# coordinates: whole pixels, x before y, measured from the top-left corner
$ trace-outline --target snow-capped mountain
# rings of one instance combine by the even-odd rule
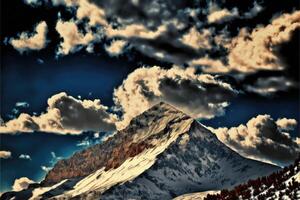
[[[59,161],[46,176],[43,182],[19,193],[12,192],[2,196],[2,198],[31,199],[69,199],[73,198],[82,199],[171,199],[182,194],[227,188],[231,188],[250,179],[266,175],[278,170],[276,166],[244,158],[219,141],[216,136],[195,120],[184,113],[165,103],[159,103],[132,120],[129,126],[104,142],[74,154],[71,158]]]

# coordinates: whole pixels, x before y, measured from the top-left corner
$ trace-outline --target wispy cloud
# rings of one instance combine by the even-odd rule
[[[21,159],[27,160],[31,160],[31,159],[30,155],[26,154],[22,154],[18,157]]]

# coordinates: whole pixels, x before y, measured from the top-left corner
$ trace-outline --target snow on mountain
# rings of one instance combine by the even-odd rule
[[[216,136],[195,120],[168,104],[160,103],[133,119],[128,127],[113,136],[103,143],[74,154],[70,159],[59,161],[49,173],[39,187],[39,191],[57,183],[57,187],[40,194],[34,198],[68,199],[72,198],[83,199],[171,199],[182,194],[227,188],[231,188],[250,179],[269,174],[279,169],[278,167],[268,164],[244,158],[219,141]],[[32,194],[37,189],[32,189]],[[27,194],[31,192],[27,190]]]
[[[209,194],[203,199],[208,200],[217,200],[230,199],[253,200],[296,200],[300,199],[300,156],[294,164],[279,171],[267,176],[257,178],[257,179],[246,182],[237,186],[231,190],[226,189],[221,191],[217,194]],[[191,200],[194,198],[186,199],[187,200]]]
[[[205,197],[209,194],[215,194],[221,192],[219,191],[208,191],[204,192],[201,192],[186,194],[179,196],[173,199],[174,200],[204,200]]]

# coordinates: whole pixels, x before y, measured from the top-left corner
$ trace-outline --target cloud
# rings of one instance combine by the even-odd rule
[[[232,40],[230,51],[228,58],[229,65],[231,69],[241,72],[248,73],[255,72],[259,70],[284,70],[284,65],[276,54],[276,48],[281,44],[290,40],[291,37],[291,33],[300,28],[300,11],[296,11],[290,14],[284,14],[276,18],[268,25],[264,27],[256,27],[250,34],[246,29],[242,29],[237,37]]]
[[[17,107],[28,108],[29,107],[29,103],[25,102],[16,102],[15,106]]]
[[[286,91],[291,88],[296,87],[296,83],[293,81],[289,80],[285,77],[281,76],[282,77],[270,77],[258,78],[254,84],[252,85],[246,85],[245,87],[246,91],[251,92],[253,92],[259,94],[263,96],[268,96],[276,93],[277,92]]]
[[[64,6],[75,12],[74,21],[65,22],[58,20],[56,29],[63,39],[58,52],[61,56],[76,52],[85,46],[88,52],[93,53],[93,44],[101,39],[116,40],[110,46],[106,47],[108,53],[112,55],[123,53],[121,46],[126,42],[134,49],[149,57],[177,65],[183,65],[213,56],[216,62],[221,62],[224,66],[216,65],[204,65],[206,73],[226,73],[237,72],[242,74],[252,73],[262,70],[269,70],[276,71],[284,69],[284,65],[276,53],[276,48],[281,44],[289,40],[292,32],[299,28],[299,10],[289,14],[282,14],[265,27],[259,25],[253,30],[237,27],[240,31],[239,35],[235,37],[231,34],[224,35],[221,30],[215,31],[216,23],[222,23],[234,19],[248,20],[263,11],[263,7],[254,0],[252,5],[248,2],[248,10],[236,4],[235,7],[226,8],[226,3],[205,2],[201,10],[196,2],[186,2],[178,0],[130,1],[125,2],[121,0],[108,1],[68,0],[50,0],[53,6]],[[85,31],[78,30],[77,23],[83,23]],[[207,16],[207,22],[201,19],[201,15]],[[98,31],[92,31],[96,27]]]
[[[39,126],[34,120],[31,116],[25,113],[21,113],[17,119],[13,119],[3,124],[0,128],[0,133],[7,133],[24,132],[31,132],[35,130],[39,130]]]
[[[83,140],[77,143],[76,146],[83,146],[87,147],[91,145],[91,142],[89,140],[85,139],[86,140]]]
[[[240,14],[237,7],[235,7],[230,10],[229,10],[226,8],[221,9],[216,3],[210,3],[209,8],[209,14],[208,12],[207,19],[208,23],[222,23],[230,21],[234,19],[249,19],[254,17],[263,10],[263,7],[260,5],[255,1],[254,0],[253,7],[248,11]]]
[[[210,41],[212,38],[211,34],[211,30],[207,29],[203,29],[200,33],[194,25],[186,34],[184,34],[180,40],[185,44],[192,47],[192,48],[197,49],[203,48],[204,49],[210,49],[212,48],[211,41]]]
[[[276,124],[280,130],[285,131],[290,131],[295,129],[297,125],[297,121],[294,119],[281,118],[277,120],[276,123]]]
[[[56,25],[56,29],[60,36],[63,40],[59,45],[58,54],[67,55],[67,54],[75,52],[79,50],[84,46],[88,46],[89,45],[97,39],[97,37],[90,31],[85,34],[81,33],[78,28],[76,23],[73,21],[66,21],[58,20],[57,24]]]
[[[35,182],[26,177],[22,177],[18,179],[15,179],[14,183],[12,187],[13,191],[17,191],[15,192],[21,191],[27,189],[29,185],[35,183]]]
[[[201,58],[195,59],[190,62],[189,65],[193,67],[195,67],[200,66],[200,67],[204,73],[216,73],[225,74],[230,72],[230,69],[220,60],[215,60],[208,57],[203,57]]]
[[[242,28],[237,36],[231,39],[223,33],[214,38],[215,44],[219,44],[228,51],[228,55],[226,57],[210,58],[208,56],[196,58],[189,61],[189,66],[200,66],[205,73],[219,73],[221,74],[236,73],[245,75],[264,70],[273,71],[281,71],[286,69],[286,67],[278,54],[278,49],[281,45],[290,40],[293,32],[300,28],[300,11],[295,11],[288,14],[283,14],[273,19],[271,23],[265,26],[258,26],[250,32],[246,28]],[[270,77],[265,80],[261,79],[256,83],[259,85],[265,85],[268,83],[274,83],[280,80],[279,78],[272,78]],[[284,85],[277,89],[279,90],[287,88],[293,84],[290,80],[285,80]],[[256,90],[256,86],[250,86],[248,89],[258,93],[264,93],[264,91],[261,92],[259,86]],[[284,76],[282,79],[286,79]]]
[[[209,10],[209,14],[207,15],[207,19],[208,23],[221,23],[232,20],[233,19],[239,17],[238,9],[236,8],[231,9],[233,10],[229,10],[225,8],[224,9],[220,9],[217,4],[211,2]]]
[[[98,25],[107,26],[106,16],[105,15],[105,11],[87,0],[79,0],[78,3],[78,8],[76,14],[77,18],[81,20],[86,18],[87,19],[89,20],[89,24],[90,26],[94,26]]]
[[[21,53],[25,52],[23,51],[36,50],[40,50],[46,47],[47,43],[47,39],[46,37],[48,30],[48,29],[47,25],[45,21],[41,21],[35,28],[35,29],[34,33],[22,32],[17,39],[10,39],[9,43],[17,50]]]
[[[213,76],[205,74],[197,75],[193,68],[183,69],[176,67],[167,70],[156,66],[149,68],[140,68],[131,73],[114,92],[114,101],[117,107],[123,111],[123,122],[125,125],[134,117],[146,110],[153,105],[161,101],[169,103],[177,107],[193,117],[198,118],[211,118],[217,115],[222,115],[224,112],[224,108],[229,104],[228,101],[234,97],[237,92],[228,84],[216,80]]]
[[[246,125],[242,124],[236,127],[226,128],[208,128],[217,135],[218,139],[243,156],[263,161],[266,161],[282,165],[286,165],[292,163],[298,156],[300,152],[300,137],[293,138],[287,133],[282,131],[291,128],[292,123],[294,126],[297,120],[289,119],[280,119],[276,121],[268,115],[259,115],[253,118],[248,121]]]
[[[95,4],[88,0],[75,0],[77,1],[71,0],[51,0],[52,5],[55,6],[65,6],[69,8],[76,8],[76,16],[78,20],[82,20],[87,19],[90,26],[94,26],[99,25],[106,26],[107,24],[106,18],[105,11],[97,6]]]
[[[31,159],[30,155],[24,154],[22,154],[18,157],[21,159],[27,160],[31,160]]]
[[[142,24],[148,28],[153,27],[157,27],[163,24],[164,22],[176,19],[181,22],[186,21],[190,13],[184,11],[188,8],[193,8],[193,3],[189,2],[185,2],[180,0],[167,0],[163,1],[159,0],[143,1],[133,2],[135,1],[125,1],[121,0],[107,1],[93,0],[92,2],[97,3],[98,7],[104,10],[107,18],[112,18],[116,20],[120,24],[126,25],[133,24]]]
[[[105,48],[109,54],[113,56],[125,53],[121,50],[125,43],[130,45],[131,49],[138,51],[147,56],[162,61],[178,65],[188,64],[193,65],[201,65],[204,59],[217,60],[203,66],[205,73],[226,73],[237,72],[243,74],[253,73],[262,70],[270,70],[274,71],[283,70],[284,66],[276,52],[276,47],[290,39],[289,35],[299,27],[299,11],[281,15],[275,19],[268,26],[258,26],[253,30],[241,28],[239,35],[235,37],[231,34],[223,34],[227,29],[215,31],[216,23],[222,23],[234,19],[248,20],[254,17],[259,13],[263,11],[263,7],[254,0],[252,7],[248,2],[249,10],[241,9],[237,3],[235,7],[226,8],[226,3],[217,2],[220,4],[206,2],[201,10],[196,4],[177,0],[160,1],[156,0],[150,1],[125,2],[121,0],[110,1],[66,0],[51,0],[53,6],[64,6],[75,12],[74,20],[66,22],[58,20],[56,28],[63,41],[59,46],[58,54],[63,55],[76,52],[85,47],[89,53],[93,53],[94,43],[105,39],[115,41]],[[85,31],[79,30],[77,24],[83,24]],[[201,19],[200,15],[204,15],[208,18],[207,23]]]
[[[111,27],[108,27],[106,30],[106,35],[110,38],[115,37],[128,38],[126,39],[134,38],[153,39],[157,38],[159,36],[164,32],[166,31],[166,26],[160,26],[154,31],[149,30],[148,28],[143,25],[139,24],[132,24],[121,28],[115,29]]]
[[[261,12],[264,8],[255,1],[252,8],[247,12],[243,14],[245,15],[243,16],[245,19],[249,19],[256,16],[257,14]]]
[[[111,40],[117,40],[121,39],[127,42],[136,50],[147,56],[155,58],[160,60],[182,64],[191,57],[198,56],[190,47],[180,42],[179,39],[182,35],[178,32],[187,27],[189,17],[193,16],[196,17],[194,10],[189,3],[184,3],[181,1],[163,1],[141,2],[137,4],[131,2],[115,1],[94,1],[80,0],[76,1],[68,0],[51,0],[52,6],[57,6],[62,5],[68,8],[75,11],[76,15],[73,21],[63,22],[59,20],[56,28],[58,32],[64,40],[59,46],[58,55],[65,55],[76,52],[87,45],[87,52],[93,53],[92,46],[104,36]],[[76,24],[83,24],[85,31],[79,31]],[[133,9],[140,11],[134,12],[127,12]],[[170,52],[173,47],[175,54]],[[147,20],[142,20],[147,14]],[[96,27],[97,31],[94,31]],[[60,24],[61,28],[58,27]]]
[[[0,159],[6,159],[11,158],[11,154],[12,155],[10,151],[0,151]]]
[[[41,6],[43,2],[44,1],[38,0],[23,0],[24,3],[31,6],[35,7],[36,6]]]
[[[250,32],[246,28],[242,28],[237,36],[231,39],[223,35],[219,35],[217,39],[215,36],[215,41],[223,46],[229,52],[226,58],[229,62],[224,62],[224,59],[219,58],[215,59],[201,57],[194,59],[189,62],[191,66],[202,66],[203,71],[209,73],[228,73],[237,72],[241,74],[248,74],[263,70],[276,71],[281,71],[285,69],[284,63],[283,63],[278,55],[277,50],[280,45],[290,40],[293,32],[300,28],[300,11],[294,11],[293,13],[283,14],[273,19],[271,23],[265,26],[258,26]]]
[[[42,166],[41,165],[41,169],[47,173],[52,169],[52,167]]]
[[[59,160],[63,159],[63,157],[57,156],[55,152],[51,152],[52,159],[53,159],[55,163],[58,159]]]
[[[89,131],[87,130],[96,131],[108,131],[115,130],[115,123],[117,120],[117,116],[113,114],[108,113],[107,110],[108,108],[102,105],[99,99],[91,100],[79,100],[62,92],[58,94],[54,95],[48,99],[48,105],[47,112],[38,116],[31,116],[27,114],[23,113],[17,118],[11,120],[7,122],[2,126],[0,126],[0,133],[8,133],[27,132],[40,131],[57,133],[64,134],[68,133],[75,134],[79,134],[83,131]]]
[[[124,49],[127,44],[127,42],[123,40],[113,40],[109,46],[105,46],[105,50],[109,53],[109,55],[113,56],[117,56],[123,53]]]

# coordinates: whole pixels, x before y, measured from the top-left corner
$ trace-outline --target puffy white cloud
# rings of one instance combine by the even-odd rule
[[[84,46],[88,46],[89,45],[97,39],[97,37],[90,31],[85,34],[81,33],[78,28],[77,24],[73,21],[66,21],[58,20],[57,24],[56,25],[56,29],[60,36],[63,40],[60,44],[58,51],[58,54],[61,54],[66,55],[70,53],[75,52]]]
[[[248,121],[246,125],[242,124],[236,127],[226,128],[219,128],[215,129],[210,127],[209,129],[217,135],[218,139],[243,156],[263,161],[266,161],[282,165],[286,165],[292,163],[298,156],[300,152],[300,137],[293,138],[287,133],[282,131],[287,129],[287,127],[291,128],[290,124],[295,125],[295,121],[291,119],[280,119],[276,121],[268,115],[259,115],[253,118]]]
[[[109,46],[105,46],[105,50],[109,53],[109,55],[113,56],[117,56],[121,54],[122,54],[124,49],[127,44],[127,42],[123,40],[114,40],[114,42],[113,40]]]
[[[25,52],[23,51],[36,50],[40,50],[46,47],[47,43],[47,38],[46,38],[48,30],[47,25],[45,21],[41,21],[35,28],[35,29],[34,33],[22,32],[19,36],[18,38],[13,38],[9,41],[12,46],[21,53]]]
[[[294,119],[281,118],[277,120],[276,123],[279,129],[282,130],[288,131],[293,130],[294,130],[297,125],[297,121]]]
[[[6,159],[11,158],[11,154],[12,155],[10,151],[0,151],[0,159]]]
[[[18,157],[21,159],[27,160],[31,160],[31,159],[30,155],[26,154],[22,154]]]
[[[182,36],[181,40],[183,43],[192,47],[195,49],[199,49],[201,48],[208,49],[212,48],[212,46],[210,40],[212,39],[211,30],[207,29],[203,29],[200,33],[194,25],[192,28],[190,28],[189,32],[188,32]]]
[[[238,9],[236,8],[231,9],[233,10],[229,10],[225,8],[224,9],[220,9],[217,4],[211,3],[210,5],[209,14],[207,15],[207,19],[208,23],[222,23],[233,19],[239,17]]]
[[[21,191],[27,189],[29,185],[35,183],[34,181],[29,179],[30,178],[25,177],[21,177],[21,178],[15,180],[13,185],[12,187],[13,191],[17,191],[15,192]]]
[[[158,102],[163,101],[171,104],[182,110],[193,117],[198,118],[211,118],[217,115],[222,115],[224,112],[224,108],[228,105],[228,101],[235,96],[236,91],[232,89],[230,85],[216,80],[213,76],[205,74],[197,75],[193,68],[183,69],[177,67],[167,70],[156,66],[149,68],[140,68],[128,75],[127,79],[123,81],[122,85],[115,89],[114,94],[114,99],[115,103],[124,113],[123,117],[124,119],[122,123],[126,124],[133,118]]]
[[[108,131],[115,130],[115,123],[117,120],[117,116],[113,114],[108,113],[107,110],[108,108],[102,105],[99,99],[91,100],[79,100],[62,92],[62,93],[57,94],[48,99],[48,105],[47,112],[38,116],[31,116],[27,114],[22,113],[18,118],[10,120],[0,127],[0,133],[8,133],[27,132],[40,131],[58,133],[64,134],[67,133],[75,134],[79,134],[83,131],[93,130],[94,131]]]
[[[81,20],[86,19],[89,21],[89,25],[92,26],[100,25],[105,26],[107,25],[106,17],[105,15],[105,11],[90,1],[88,0],[51,0],[52,5],[56,6],[60,6],[62,5],[71,8],[76,8],[76,16],[78,20]]]
[[[253,6],[250,10],[244,13],[239,14],[238,8],[236,7],[230,10],[229,10],[226,8],[221,9],[216,3],[210,3],[209,10],[209,14],[208,12],[207,19],[208,23],[223,23],[237,18],[242,19],[249,19],[254,17],[263,10],[263,7],[260,5],[255,1],[254,0]]]
[[[284,70],[284,65],[276,54],[276,47],[281,44],[290,40],[291,34],[293,32],[300,27],[300,11],[296,11],[290,14],[284,14],[276,18],[268,25],[264,27],[256,27],[250,34],[246,29],[242,29],[237,37],[232,40],[230,51],[228,58],[231,69],[241,72],[248,73],[254,72],[258,70]]]
[[[94,26],[99,25],[106,26],[108,25],[106,20],[105,11],[94,4],[87,0],[79,0],[77,1],[78,7],[76,14],[77,18],[81,20],[86,18],[87,19],[89,20],[89,24],[90,26]]]

